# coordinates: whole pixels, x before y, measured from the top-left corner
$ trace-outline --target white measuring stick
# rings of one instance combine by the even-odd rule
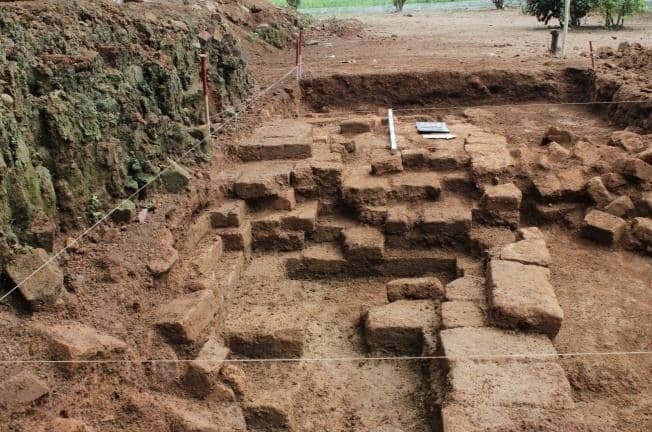
[[[390,139],[390,151],[393,155],[394,154],[398,151],[398,149],[395,132],[394,124],[393,111],[392,109],[388,109],[388,120]]]

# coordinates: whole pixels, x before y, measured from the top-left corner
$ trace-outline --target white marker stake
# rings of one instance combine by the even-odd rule
[[[393,113],[393,109],[388,109],[388,122],[390,138],[390,153],[395,154],[398,149],[395,133]]]
[[[561,57],[564,58],[566,57],[567,43],[568,30],[570,17],[570,0],[565,0],[564,23],[563,33],[563,37],[562,52]]]

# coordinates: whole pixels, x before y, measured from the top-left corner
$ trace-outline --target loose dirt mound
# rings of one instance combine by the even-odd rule
[[[364,24],[356,19],[335,19],[332,18],[321,21],[316,27],[316,29],[329,35],[333,35],[344,38],[355,37],[361,35],[364,30]]]
[[[631,45],[623,45],[623,49],[619,50],[622,55],[621,60],[617,63],[621,68],[630,69],[637,69],[641,70],[645,69],[649,72],[650,68],[652,68],[652,48],[645,48],[638,44]]]
[[[649,72],[652,65],[652,49],[643,47],[639,44],[632,44],[624,43],[616,50],[609,48],[602,48],[597,51],[600,58],[593,91],[595,100],[619,102],[606,108],[610,119],[616,123],[637,128],[644,133],[652,133],[652,76]]]

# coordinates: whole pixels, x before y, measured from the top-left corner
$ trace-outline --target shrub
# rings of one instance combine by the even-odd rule
[[[596,0],[596,9],[600,11],[604,18],[606,27],[611,28],[622,28],[624,25],[624,21],[625,17],[647,10],[645,0]]]
[[[492,0],[494,5],[495,5],[496,9],[502,10],[503,8],[504,10],[504,0]]]
[[[300,5],[301,0],[287,0],[287,4],[291,7],[295,9],[298,9]]]
[[[393,0],[395,8],[396,8],[397,12],[401,12],[405,3],[408,1],[406,0]]]
[[[537,17],[538,21],[543,22],[547,25],[551,19],[558,19],[561,25],[563,25],[564,5],[564,0],[526,0],[525,8],[525,12],[529,14]],[[580,26],[580,20],[588,14],[592,10],[594,1],[615,1],[613,0],[575,0],[571,1],[570,20],[569,25],[574,26]],[[624,1],[645,1],[643,0],[621,0]]]

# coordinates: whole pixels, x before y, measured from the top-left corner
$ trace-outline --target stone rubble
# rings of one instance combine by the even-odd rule
[[[33,249],[15,256],[13,261],[8,264],[5,272],[15,287],[19,285],[18,290],[23,297],[33,309],[40,309],[52,304],[59,296],[63,290],[64,275],[56,261],[50,261],[50,257],[44,249]],[[41,270],[35,273],[37,269]]]
[[[27,407],[31,404],[43,398],[51,392],[46,383],[31,373],[23,372],[13,376],[0,385],[0,406],[9,411],[14,411]]]

